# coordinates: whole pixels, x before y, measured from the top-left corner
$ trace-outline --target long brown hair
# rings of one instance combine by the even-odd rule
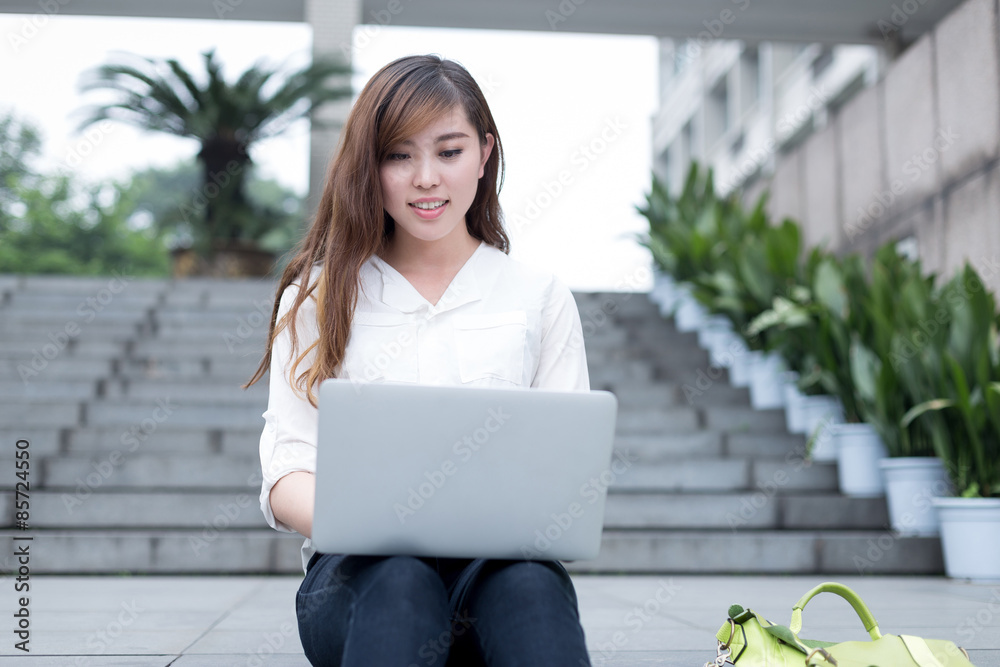
[[[503,181],[504,164],[499,133],[482,91],[465,68],[454,62],[431,55],[401,57],[382,68],[363,88],[343,127],[336,155],[330,165],[316,215],[310,230],[294,250],[294,257],[286,266],[277,289],[265,354],[254,376],[242,387],[247,388],[260,380],[270,367],[275,338],[287,327],[291,336],[290,384],[316,406],[315,386],[323,379],[336,376],[344,358],[358,296],[359,273],[366,260],[386,249],[396,225],[383,206],[379,167],[393,145],[416,134],[434,120],[458,106],[464,110],[471,125],[476,128],[481,146],[485,144],[487,133],[492,134],[496,143],[487,161],[473,202],[465,217],[469,234],[506,253],[510,250],[498,197]],[[295,322],[301,304],[315,292],[319,340],[300,352]],[[278,321],[280,296],[296,280],[301,287],[289,312]],[[317,354],[313,365],[299,373],[299,365],[314,348]],[[308,284],[313,265],[323,264],[317,283]]]

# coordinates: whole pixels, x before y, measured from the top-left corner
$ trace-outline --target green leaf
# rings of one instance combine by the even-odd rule
[[[906,428],[917,418],[927,412],[939,410],[954,406],[955,402],[950,399],[934,399],[915,406],[906,412],[901,420],[900,425],[902,428]]]
[[[813,290],[818,302],[827,308],[834,315],[841,318],[846,318],[848,305],[842,275],[832,260],[826,260],[817,267]]]

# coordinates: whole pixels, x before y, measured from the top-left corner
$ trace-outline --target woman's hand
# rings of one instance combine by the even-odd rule
[[[306,537],[311,537],[311,531],[313,518],[315,491],[315,475],[309,472],[297,471],[288,474],[283,477],[272,487],[269,496],[272,511],[276,519]]]

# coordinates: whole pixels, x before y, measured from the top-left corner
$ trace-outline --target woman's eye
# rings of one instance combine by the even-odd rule
[[[445,158],[452,158],[456,157],[462,153],[462,149],[454,149],[452,150],[447,150],[442,152],[441,155]]]
[[[407,154],[399,153],[392,153],[388,155],[387,159],[391,161],[404,160],[409,156]]]

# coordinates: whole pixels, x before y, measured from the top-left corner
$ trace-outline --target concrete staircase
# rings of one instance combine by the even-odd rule
[[[265,281],[97,279],[0,276],[0,537],[33,536],[31,572],[300,572],[299,537],[269,530],[260,516],[258,443],[266,401],[266,382],[245,391],[238,387],[255,369],[264,345],[274,283]],[[849,499],[837,493],[835,467],[803,459],[804,439],[786,433],[782,411],[754,411],[744,390],[731,389],[723,371],[710,367],[693,334],[679,334],[642,293],[578,294],[594,388],[614,391],[621,401],[616,448],[630,464],[610,485],[602,552],[598,560],[568,564],[573,571],[629,572],[936,573],[943,570],[938,539],[896,537],[887,527],[884,499]],[[29,442],[29,515],[27,531],[15,526],[16,441]],[[14,571],[13,544],[0,555],[0,570]]]

